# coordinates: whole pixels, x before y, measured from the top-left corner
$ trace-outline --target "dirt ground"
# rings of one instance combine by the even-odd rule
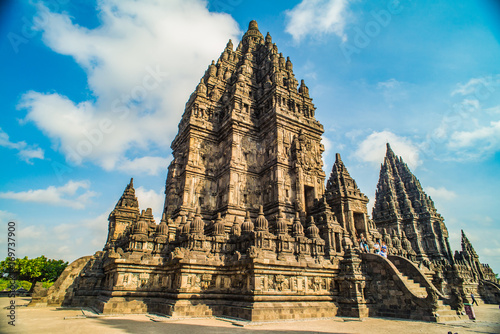
[[[397,320],[385,318],[369,318],[362,321],[339,318],[319,320],[277,322],[246,325],[214,318],[177,320],[145,314],[137,315],[100,316],[77,309],[29,308],[25,306],[29,302],[29,298],[16,298],[15,321],[15,327],[8,324],[10,310],[4,308],[10,304],[10,299],[3,296],[0,300],[0,306],[2,315],[0,319],[0,333],[69,333],[73,334],[86,333],[94,334],[103,333],[188,333],[192,334],[233,333],[264,333],[268,334],[277,333],[352,333],[387,334],[391,333],[406,334],[414,333],[445,334],[449,332],[461,334],[472,333],[500,333],[500,310],[498,305],[482,305],[474,307],[476,315],[476,320],[459,323],[450,323],[440,324],[415,321]]]

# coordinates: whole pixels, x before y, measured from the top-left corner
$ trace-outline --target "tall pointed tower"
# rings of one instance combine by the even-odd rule
[[[231,39],[218,60],[210,65],[187,103],[179,127],[179,131],[171,146],[174,158],[169,167],[165,190],[166,196],[164,212],[178,224],[190,213],[200,206],[203,219],[215,219],[219,213],[226,218],[228,231],[234,219],[242,222],[248,210],[253,218],[257,216],[260,204],[264,209],[264,215],[273,217],[280,212],[290,219],[294,217],[296,211],[310,211],[315,199],[323,194],[325,177],[322,167],[321,154],[324,150],[321,140],[323,127],[314,117],[315,108],[303,80],[299,84],[293,73],[293,67],[289,58],[285,59],[268,33],[266,37],[261,34],[255,21],[251,21],[247,30],[235,51]]]
[[[138,201],[135,195],[135,190],[133,184],[133,178],[132,178],[115,206],[114,210],[110,214],[108,219],[109,223],[107,241],[104,250],[112,249],[116,247],[123,247],[127,241],[125,234],[126,234],[127,230],[132,224],[136,222],[140,214]]]
[[[447,230],[442,216],[436,211],[433,201],[424,191],[419,181],[411,172],[409,168],[402,158],[395,155],[388,143],[387,150],[383,165],[381,167],[373,212],[373,220],[380,231],[384,230],[398,234],[399,239],[404,233],[411,243],[411,247],[415,251],[417,260],[444,261],[448,263],[452,262]]]
[[[350,175],[341,158],[340,154],[337,153],[335,162],[333,166],[331,174],[326,186],[326,195],[327,201],[337,216],[337,218],[344,228],[354,240],[362,234],[366,236],[371,235],[367,210],[368,197],[360,191],[355,181]]]
[[[455,254],[455,261],[459,264],[467,266],[466,274],[473,276],[475,282],[479,279],[483,279],[483,269],[480,262],[477,254],[471,243],[465,234],[463,230],[461,230],[461,246],[462,250],[460,252],[456,251]]]

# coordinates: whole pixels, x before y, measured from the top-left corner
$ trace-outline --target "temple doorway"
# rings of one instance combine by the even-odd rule
[[[311,208],[313,207],[314,203],[315,196],[314,191],[314,187],[308,186],[304,186],[304,190],[305,208],[306,212],[309,214]]]
[[[363,213],[355,212],[354,211],[353,216],[355,229],[358,236],[359,236],[362,234],[364,234],[365,238],[367,235],[367,231],[366,231],[364,215]]]

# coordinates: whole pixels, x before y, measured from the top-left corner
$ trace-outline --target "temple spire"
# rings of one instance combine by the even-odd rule
[[[341,157],[340,153],[336,153],[336,159],[335,163],[342,163]]]
[[[135,190],[133,184],[133,178],[131,178],[124,191],[108,218],[108,237],[104,249],[112,249],[118,246],[123,246],[125,241],[122,238],[128,227],[135,222],[140,215],[138,201],[135,195]]]
[[[369,200],[366,195],[361,192],[356,183],[349,173],[341,158],[340,154],[336,152],[336,159],[326,186],[327,203],[332,208],[334,212],[345,212],[339,216],[339,220],[352,239],[356,239],[361,233],[365,235],[369,234],[369,228],[367,224],[368,219],[366,206]],[[354,222],[354,215],[358,221],[356,226]]]
[[[393,151],[389,143],[387,141],[386,146],[386,160],[393,161],[397,160],[397,157]]]
[[[372,215],[378,229],[396,230],[399,234],[405,232],[413,247],[419,260],[430,259],[453,261],[448,241],[448,233],[441,216],[436,210],[431,198],[424,191],[420,183],[403,160],[394,153],[389,143],[386,143],[387,150],[384,163],[381,167]],[[418,230],[416,226],[423,226]]]
[[[258,25],[256,21],[256,20],[251,20],[249,23],[248,31],[249,30],[260,30],[258,29]]]
[[[242,41],[246,41],[248,44],[248,40],[252,38],[255,42],[259,43],[263,43],[264,39],[264,38],[261,32],[259,31],[257,22],[255,20],[251,20],[249,24],[247,32],[243,35]]]
[[[233,222],[236,214],[242,221],[248,209],[255,220],[255,228],[270,229],[274,231],[274,218],[279,208],[288,217],[293,214],[291,204],[295,202],[299,212],[307,211],[324,192],[324,175],[321,156],[324,150],[321,140],[323,126],[315,120],[315,107],[309,94],[309,89],[304,81],[297,80],[293,73],[292,59],[279,53],[269,34],[262,36],[256,21],[251,21],[242,39],[233,50],[233,41],[229,41],[219,57],[210,64],[186,104],[177,135],[172,144],[174,158],[170,165],[165,188],[166,197],[164,211],[171,220],[176,221],[177,216],[195,210],[191,203],[200,203],[204,218],[213,217],[220,211],[226,222]],[[264,172],[280,165],[279,152],[290,151],[290,157],[294,162],[287,167],[291,173],[287,173],[287,189],[284,191],[270,179],[272,175]],[[264,201],[265,215],[262,211],[257,222],[257,206],[254,202],[254,187],[265,190],[266,194]],[[287,130],[283,135],[276,132],[268,132],[270,119],[279,119],[279,127]],[[306,189],[294,175],[296,168],[301,168],[303,177],[309,180]],[[200,179],[190,184],[193,175],[185,172],[193,166],[200,171]],[[227,147],[227,159],[217,158],[216,147]],[[239,193],[236,197],[232,195],[226,186],[236,187]],[[247,171],[253,171],[264,177],[252,178]],[[265,148],[264,156],[259,155],[258,147]],[[248,192],[242,192],[244,183],[248,185]],[[246,124],[256,124],[255,128],[249,129]],[[265,219],[269,219],[270,226],[266,226]],[[231,168],[236,162],[237,168]]]
[[[118,201],[115,207],[116,208],[120,207],[124,207],[139,208],[138,202],[136,197],[135,194],[135,190],[133,184],[133,178],[131,178],[129,183],[126,187],[122,195]]]
[[[461,239],[462,251],[469,253],[472,257],[478,258],[478,256],[470,241],[469,241],[462,228],[461,233]]]

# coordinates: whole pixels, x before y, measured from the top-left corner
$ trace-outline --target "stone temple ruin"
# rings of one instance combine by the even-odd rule
[[[177,317],[221,316],[257,321],[345,316],[357,317],[383,316],[432,321],[458,320],[464,318],[463,305],[474,292],[480,302],[500,303],[500,287],[491,269],[480,262],[470,242],[462,231],[462,251],[452,254],[444,220],[405,163],[387,145],[387,154],[381,168],[372,219],[367,215],[368,198],[361,192],[338,154],[327,183],[323,170],[321,137],[324,128],[315,118],[315,108],[306,85],[295,78],[291,61],[280,54],[269,33],[264,37],[253,20],[236,49],[230,40],[218,60],[210,65],[186,105],[177,136],[172,143],[173,159],[168,169],[164,210],[160,224],[156,224],[151,209],[140,212],[132,179],[109,216],[109,234],[103,250],[73,262],[49,290],[37,289],[31,305],[87,306],[104,313],[154,313]],[[375,254],[361,252],[357,240],[362,233],[371,247],[376,239],[384,240],[389,247],[388,260]]]

